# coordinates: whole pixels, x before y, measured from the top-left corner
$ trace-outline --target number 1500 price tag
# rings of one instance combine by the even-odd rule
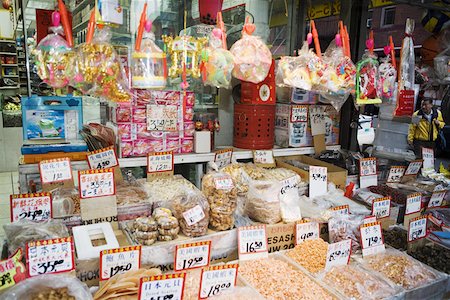
[[[363,256],[367,256],[383,252],[385,251],[385,247],[383,238],[382,234],[381,223],[379,222],[375,222],[373,223],[369,223],[365,224],[360,227],[361,238],[362,252]]]
[[[174,267],[175,271],[187,270],[192,269],[204,267],[208,266],[210,262],[211,241],[201,241],[203,242],[190,243],[176,246],[175,257],[175,265]]]
[[[244,260],[262,258],[266,258],[268,255],[267,234],[265,225],[256,225],[254,226],[250,226],[238,227],[238,241],[239,259]]]

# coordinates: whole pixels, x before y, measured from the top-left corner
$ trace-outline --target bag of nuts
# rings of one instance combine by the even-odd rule
[[[259,222],[267,224],[274,224],[280,222],[282,218],[281,217],[280,197],[281,185],[279,181],[251,181],[249,185],[249,190],[245,210],[246,214],[252,219]]]

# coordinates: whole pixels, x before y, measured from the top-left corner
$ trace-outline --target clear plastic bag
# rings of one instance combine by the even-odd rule
[[[28,278],[9,289],[4,293],[0,295],[0,299],[5,300],[14,300],[19,299],[24,300],[47,299],[67,299],[86,300],[93,299],[89,290],[88,287],[77,278],[72,276],[57,274],[53,274],[51,275],[41,275],[37,277]],[[54,294],[52,298],[49,294],[51,292],[51,291],[59,290],[60,292],[59,296]],[[60,295],[66,291],[66,297]]]
[[[397,76],[397,72],[396,70],[390,61],[390,57],[388,54],[387,57],[380,59],[381,63],[378,68],[378,74],[379,78],[378,82],[377,91],[378,96],[382,101],[383,104],[390,104],[394,99],[396,82]]]
[[[294,176],[281,181],[280,202],[281,215],[283,222],[288,223],[297,221],[302,218],[301,214],[300,203],[300,195],[299,186],[301,182],[301,179],[299,175],[295,174]]]
[[[383,195],[374,193],[370,191],[370,190],[366,188],[361,188],[363,189],[359,189],[355,190],[353,197],[353,199],[364,203],[368,205],[372,206],[373,201],[377,199],[385,197]]]
[[[360,240],[360,227],[363,223],[365,216],[361,215],[345,214],[335,214],[328,220],[329,242],[334,243],[342,241],[348,239],[352,239],[352,253],[359,253],[361,249]]]
[[[375,55],[368,52],[363,55],[362,60],[357,63],[356,84],[356,105],[377,104],[381,103],[381,99],[378,98],[377,92],[378,80],[379,80],[378,73],[378,68],[379,64]]]
[[[80,213],[80,200],[79,191],[75,188],[60,187],[52,191],[52,213],[54,218],[62,217]]]
[[[274,224],[281,221],[281,214],[280,199],[279,199],[281,188],[280,182],[276,181],[251,181],[249,184],[249,189],[245,209],[245,213],[252,219],[259,222],[267,224]]]
[[[293,57],[289,56],[283,56],[278,62],[277,70],[276,75],[276,82],[278,86],[285,87],[289,87],[298,88],[309,91],[312,89],[312,83],[307,65],[302,56]]]

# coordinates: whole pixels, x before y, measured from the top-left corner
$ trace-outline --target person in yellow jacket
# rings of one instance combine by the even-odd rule
[[[436,146],[435,142],[438,137],[439,132],[445,125],[441,111],[440,111],[433,107],[432,98],[423,98],[421,105],[421,109],[415,112],[412,117],[412,123],[409,127],[408,144],[412,146],[417,157],[422,157],[422,148],[431,148],[436,150]]]

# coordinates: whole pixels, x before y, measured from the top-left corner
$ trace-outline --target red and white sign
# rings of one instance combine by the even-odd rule
[[[402,166],[392,166],[390,169],[387,180],[388,183],[399,183],[401,180],[406,170],[406,167]]]
[[[163,152],[153,152],[148,154],[147,159],[147,173],[156,174],[156,173],[171,172],[173,173],[174,167],[174,158],[173,151],[167,151]]]
[[[352,242],[350,238],[339,242],[330,244],[328,245],[327,256],[325,267],[325,270],[328,270],[335,266],[346,265],[348,264],[350,259],[351,253],[351,246]]]
[[[199,298],[204,299],[218,295],[225,290],[232,289],[236,285],[238,266],[238,264],[226,264],[228,265],[213,266],[206,268],[202,270],[200,285]]]
[[[117,274],[121,274],[131,270],[137,270],[140,268],[141,254],[141,246],[126,246],[128,247],[116,248],[117,249],[104,250],[100,252],[100,280],[107,280]]]
[[[141,300],[161,300],[165,299],[176,300],[182,300],[183,298],[186,274],[184,271],[183,273],[169,274],[147,277],[141,277],[140,279],[138,299]]]
[[[422,197],[421,193],[412,193],[414,194],[409,194],[407,197],[406,203],[405,214],[406,215],[412,214],[420,211],[421,209],[421,201]]]
[[[43,193],[26,194],[10,195],[10,214],[11,222],[16,222],[24,219],[32,221],[37,222],[48,220],[52,218],[52,199],[50,193],[45,192]]]
[[[376,217],[377,220],[380,219],[386,218],[390,216],[390,210],[391,198],[389,197],[382,197],[384,198],[375,199],[372,203],[372,215]]]
[[[178,105],[147,105],[146,113],[147,127],[147,131],[177,131],[178,111]]]
[[[229,190],[233,188],[234,186],[233,181],[230,175],[226,174],[228,175],[219,176],[215,177],[214,180],[215,188],[219,190]]]
[[[41,180],[42,184],[50,183],[68,181],[73,181],[71,164],[69,158],[59,158],[61,159],[44,160],[39,163],[39,168]]]
[[[175,260],[174,270],[177,271],[187,270],[199,268],[209,266],[210,260],[211,245],[211,241],[202,241],[199,242],[184,244],[176,246],[174,262]]]
[[[360,159],[360,188],[365,188],[371,186],[377,185],[378,184],[377,177],[377,162],[376,158],[371,157],[373,158],[364,158]]]
[[[442,204],[446,194],[446,191],[434,191],[432,195],[428,204],[428,208],[438,207],[442,206]]]
[[[308,106],[306,105],[292,105],[291,112],[291,122],[294,123],[303,122],[307,122],[308,120]]]
[[[375,222],[373,223],[369,223],[361,225],[360,229],[362,250],[363,257],[372,255],[386,251],[385,250],[384,240],[383,238],[381,224],[380,222]]]
[[[349,205],[341,205],[343,206],[339,206],[331,208],[331,209],[335,215],[348,215],[350,213],[349,209]]]
[[[418,160],[410,162],[404,174],[405,176],[408,175],[417,175],[419,172],[422,166],[423,162],[423,160]]]
[[[100,169],[111,168],[119,165],[116,153],[113,147],[112,146],[110,147],[94,151],[87,155],[89,167],[91,169]]]
[[[185,220],[188,226],[191,226],[199,222],[204,219],[206,215],[205,214],[201,206],[199,205],[197,205],[192,208],[182,213],[183,217]]]
[[[91,170],[79,171],[79,182],[80,198],[84,199],[96,197],[112,196],[115,195],[114,171],[111,167],[107,169],[97,169]]]
[[[268,258],[268,247],[266,227],[265,225],[256,225],[250,226],[238,227],[238,246],[239,260],[246,260],[264,258]]]
[[[435,168],[434,163],[434,150],[431,148],[422,148],[423,167],[426,170],[430,170]]]
[[[409,224],[408,233],[408,242],[410,242],[418,240],[427,236],[427,216],[425,215],[426,216],[422,216],[412,219]]]
[[[316,222],[301,221],[296,223],[295,233],[295,237],[296,245],[297,245],[309,239],[318,239],[320,236],[320,224]]]
[[[7,259],[0,261],[0,291],[9,288],[13,286],[19,282],[26,279],[26,269],[22,261],[23,252],[21,248],[18,248],[14,254]]]

